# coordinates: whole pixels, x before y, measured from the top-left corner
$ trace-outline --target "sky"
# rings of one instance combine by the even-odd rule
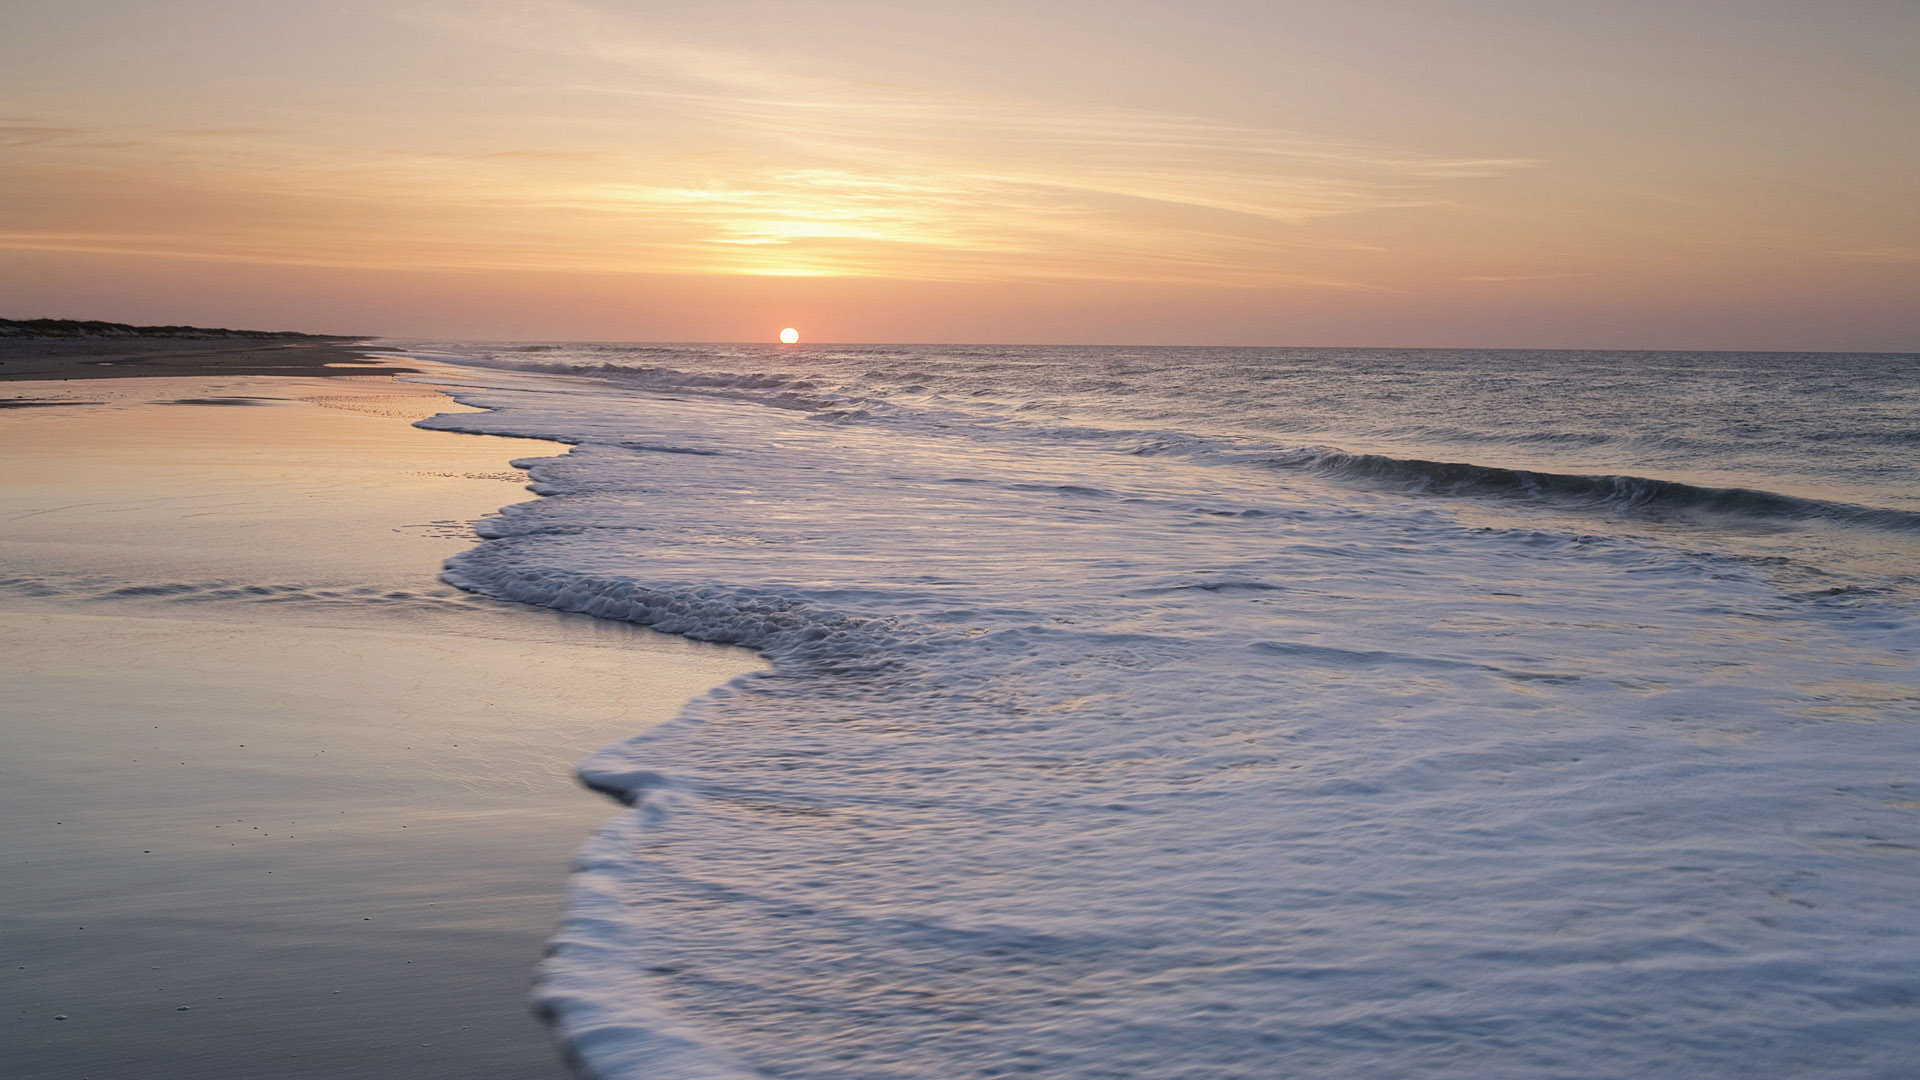
[[[813,341],[1920,350],[1920,4],[1909,0],[1608,0],[1153,0],[640,3],[629,0],[0,0],[0,314],[490,340],[767,340],[791,324]]]

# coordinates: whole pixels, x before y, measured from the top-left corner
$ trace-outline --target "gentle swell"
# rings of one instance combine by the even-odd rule
[[[1312,447],[1233,451],[1216,439],[1165,432],[1034,424],[1026,432],[1043,440],[1107,442],[1148,437],[1154,441],[1132,445],[1132,454],[1157,455],[1171,452],[1201,460],[1216,456],[1229,463],[1248,463],[1283,471],[1304,471],[1333,479],[1423,494],[1537,501],[1571,509],[1589,509],[1679,517],[1698,516],[1740,519],[1756,523],[1822,522],[1905,533],[1920,532],[1920,512],[1801,497],[1744,487],[1711,487],[1642,476],[1563,473]],[[695,372],[660,366],[495,360],[490,366],[596,378],[641,391],[684,393],[745,400],[837,421],[869,417],[869,411],[849,407],[874,403],[831,392],[812,380],[775,372]],[[628,443],[628,448],[669,453],[713,453],[706,451]],[[1593,441],[1591,437],[1542,433],[1533,442]],[[952,427],[961,416],[942,414],[937,426]],[[1004,419],[979,418],[1004,434]],[[894,420],[920,414],[918,409],[893,413]]]
[[[486,541],[449,561],[444,581],[486,595],[758,649],[773,665],[698,698],[675,719],[583,761],[581,778],[630,806],[588,840],[537,994],[582,1073],[608,1080],[1014,1076],[1107,1080],[1115,1076],[1530,1077],[1622,1075],[1905,1075],[1920,954],[1907,861],[1920,846],[1906,782],[1886,765],[1920,753],[1910,609],[1839,576],[1789,596],[1741,553],[1683,551],[1636,536],[1479,527],[1417,501],[1356,494],[1360,487],[1769,520],[1851,520],[1912,529],[1911,516],[1758,492],[1240,444],[1196,434],[1012,427],[906,408],[830,428],[798,410],[721,405],[655,371],[631,386],[515,374],[457,397],[490,412],[451,414],[422,426],[577,443],[568,455],[525,463],[540,495],[476,526]]]
[[[1699,486],[1676,481],[1625,475],[1585,475],[1514,469],[1468,463],[1398,458],[1376,454],[1357,454],[1336,450],[1306,450],[1256,457],[1257,463],[1280,470],[1302,470],[1348,481],[1376,484],[1423,494],[1527,499],[1572,507],[1677,515],[1700,514],[1779,522],[1824,521],[1903,532],[1920,532],[1920,512],[1857,505],[1744,488]]]

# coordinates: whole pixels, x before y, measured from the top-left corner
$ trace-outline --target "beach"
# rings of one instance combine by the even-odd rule
[[[229,374],[12,382],[4,506],[8,874],[0,935],[20,988],[7,1059],[26,1077],[456,1076],[727,1077],[1314,1077],[1901,1076],[1911,1072],[1919,947],[1910,877],[1920,838],[1908,762],[1920,751],[1920,453],[1911,437],[1914,357],[1885,355],[407,341],[404,377]]]
[[[222,338],[204,339],[142,336],[53,338],[35,337],[0,337],[0,381],[60,381],[114,379],[131,377],[262,376],[317,378],[347,378],[366,374],[400,375],[418,371],[377,355],[378,351],[350,340],[296,335],[285,338]]]
[[[441,561],[472,543],[472,520],[527,497],[510,459],[556,453],[553,443],[424,432],[409,422],[456,406],[433,390],[370,374],[357,352],[337,343],[257,349],[243,343],[57,342],[38,363],[19,341],[5,343],[5,398],[34,405],[0,410],[5,469],[0,486],[0,642],[6,656],[1,798],[7,872],[0,887],[0,950],[13,977],[5,1040],[11,1077],[560,1077],[567,1071],[527,1004],[529,979],[560,909],[570,854],[616,807],[575,783],[570,768],[584,754],[673,716],[689,698],[761,664],[746,652],[471,596],[436,581]]]
[[[10,965],[0,1080],[1920,1080],[1920,140],[1920,3],[1658,3],[812,4],[534,0],[343,5],[24,0],[0,44],[0,964]]]

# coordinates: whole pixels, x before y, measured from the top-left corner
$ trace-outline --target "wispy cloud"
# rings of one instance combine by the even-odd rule
[[[1576,275],[1568,273],[1547,273],[1543,274],[1474,275],[1466,275],[1459,278],[1460,281],[1475,283],[1495,283],[1520,282],[1565,279]]]
[[[1889,245],[1832,251],[1832,256],[1852,261],[1896,263],[1920,262],[1920,245],[1900,246]]]
[[[0,147],[26,147],[72,141],[88,133],[82,128],[36,123],[25,120],[9,118],[0,118]]]
[[[415,12],[439,31],[560,58],[581,75],[570,90],[611,100],[606,123],[677,124],[678,137],[728,152],[718,167],[641,166],[667,182],[588,185],[569,193],[575,208],[698,223],[692,242],[728,249],[698,253],[698,262],[731,272],[901,274],[903,251],[918,251],[911,273],[936,276],[1023,275],[1262,282],[1303,277],[1295,252],[1366,246],[1306,227],[1323,219],[1375,210],[1416,208],[1447,200],[1446,185],[1534,166],[1528,159],[1437,156],[1166,113],[1055,104],[795,72],[769,57],[653,39],[629,21],[573,0],[494,0]],[[939,252],[972,254],[940,267]]]
[[[477,0],[401,9],[400,19],[499,58],[488,74],[524,111],[448,104],[424,139],[419,115],[271,116],[190,129],[70,125],[64,116],[0,119],[0,149],[9,149],[13,183],[66,192],[34,212],[0,213],[0,245],[345,265],[594,270],[964,280],[1116,280],[1199,284],[1373,287],[1344,264],[1376,254],[1379,239],[1339,225],[1358,216],[1450,204],[1470,184],[1537,165],[1526,158],[1432,155],[1369,143],[1162,112],[1053,103],[809,73],[749,52],[661,40],[633,21],[573,0]]]

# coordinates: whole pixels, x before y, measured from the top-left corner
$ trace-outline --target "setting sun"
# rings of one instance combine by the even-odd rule
[[[307,1080],[512,1076],[1103,1077],[1920,1077],[1920,801],[1920,408],[1920,0],[905,0],[0,0],[0,657],[8,657],[0,745],[31,786],[0,784],[0,845],[33,879],[0,895],[0,940],[19,952],[0,1077],[257,1075],[305,1030],[339,1032]],[[63,906],[155,881],[190,881],[189,921]],[[131,798],[122,746],[147,745]],[[405,940],[461,944],[391,962]]]

